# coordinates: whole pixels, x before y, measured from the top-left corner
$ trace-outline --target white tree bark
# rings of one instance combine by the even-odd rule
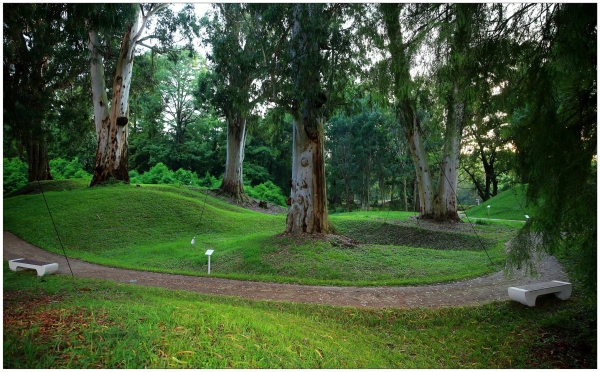
[[[90,186],[107,182],[113,179],[129,183],[128,166],[128,145],[127,141],[128,131],[129,95],[132,75],[135,46],[145,28],[148,18],[169,4],[160,4],[141,18],[141,26],[137,15],[133,23],[126,28],[121,45],[113,81],[113,97],[109,111],[104,79],[103,57],[99,48],[100,44],[97,31],[93,30],[89,31],[90,40],[88,44],[91,58],[91,69],[92,91],[94,106],[95,124],[98,144],[93,178]]]
[[[440,167],[440,172],[438,184],[438,188],[435,203],[435,219],[448,219],[459,220],[457,204],[458,171],[461,141],[464,116],[464,103],[460,101],[455,101],[458,97],[458,86],[455,84],[453,91],[454,102],[452,104],[451,111],[447,119],[443,152]]]
[[[244,151],[247,133],[247,125],[246,118],[237,117],[228,117],[227,136],[227,151],[226,164],[224,178],[220,187],[221,190],[231,195],[236,199],[241,200],[245,200],[245,195],[243,183],[243,169]]]
[[[415,112],[410,120],[411,127],[406,131],[412,157],[415,168],[420,205],[420,218],[432,218],[434,214],[433,202],[434,190],[426,152],[423,142],[419,122]]]

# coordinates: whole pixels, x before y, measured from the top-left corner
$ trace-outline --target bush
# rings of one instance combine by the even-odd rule
[[[200,179],[199,180],[199,186],[202,186],[212,188],[219,188],[222,182],[222,177],[218,179],[213,176],[207,171],[204,178]]]
[[[168,169],[167,166],[162,163],[157,163],[148,171],[140,175],[136,170],[130,170],[129,175],[131,184],[174,184],[186,186],[197,186],[213,188],[218,188],[223,180],[210,175],[207,171],[203,178],[199,178],[195,172],[181,168],[174,172]]]
[[[286,199],[282,192],[280,188],[270,181],[254,186],[256,187],[246,186],[245,189],[246,194],[253,198],[260,200],[267,201],[280,206],[286,207]]]
[[[3,194],[7,194],[13,191],[20,189],[28,183],[28,165],[24,162],[17,158],[11,159],[4,158],[3,163]]]
[[[53,178],[57,180],[66,179],[82,178],[87,179],[91,179],[92,175],[83,170],[83,167],[78,158],[77,157],[70,162],[61,158],[54,159],[49,161],[50,168]]]

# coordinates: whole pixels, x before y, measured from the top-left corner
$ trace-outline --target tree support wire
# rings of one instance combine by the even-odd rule
[[[74,275],[67,256],[63,245],[59,235],[58,232],[57,228],[50,210],[46,199],[45,196],[43,189],[39,180],[37,180],[40,189],[43,197],[52,222],[57,236],[65,257],[71,273],[73,278],[75,276]]]
[[[479,235],[473,225],[473,224],[467,214],[465,212],[465,217],[466,217],[478,240],[480,244],[483,248],[492,266],[495,266],[489,255],[489,254]],[[447,182],[456,198],[457,204],[459,203],[458,198],[458,196],[446,174],[445,170],[442,166],[442,171]],[[438,164],[442,164],[437,156],[434,151],[432,154],[433,154]],[[459,205],[462,209],[462,205],[459,204]],[[427,138],[425,138],[425,141],[427,141]]]
[[[465,217],[466,217],[468,221],[476,235],[479,242],[484,249],[485,252],[492,266],[495,266],[489,255],[489,254],[479,235],[470,220],[467,214],[465,212]],[[445,168],[442,168],[442,171],[447,182],[456,198],[457,204],[459,203],[458,200],[458,196],[455,190],[453,189],[452,184],[448,178],[445,172]],[[433,154],[436,159],[436,163],[437,161],[439,165],[441,163],[434,152]]]

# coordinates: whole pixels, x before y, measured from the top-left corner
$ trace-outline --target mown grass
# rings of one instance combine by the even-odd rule
[[[596,305],[575,296],[568,301],[560,301],[552,296],[539,298],[535,309],[513,302],[494,302],[483,306],[430,309],[364,309],[219,297],[96,280],[72,278],[64,275],[53,275],[39,279],[33,271],[10,272],[4,262],[4,368],[334,368],[596,368]]]
[[[59,233],[58,239],[39,188],[31,187],[17,196],[4,199],[4,229],[43,249],[62,254],[61,241],[68,256],[113,267],[192,275],[206,275],[208,261],[205,250],[214,249],[211,261],[211,276],[228,278],[302,284],[354,286],[414,285],[452,281],[478,276],[500,270],[504,255],[503,243],[515,233],[512,228],[495,224],[454,231],[433,229],[408,218],[415,214],[403,212],[353,212],[331,216],[331,220],[341,234],[355,240],[358,244],[349,246],[329,238],[295,238],[279,236],[285,229],[285,215],[272,215],[250,211],[206,195],[205,191],[174,186],[148,185],[138,187],[119,184],[89,188],[85,182],[76,187],[63,181],[43,182],[46,198]],[[195,235],[197,243],[193,246],[189,243]]]
[[[486,219],[498,219],[522,221],[526,221],[525,215],[533,216],[534,209],[527,205],[526,198],[526,186],[519,185],[500,193],[477,206],[464,212],[469,218]],[[488,216],[488,206],[490,207]]]

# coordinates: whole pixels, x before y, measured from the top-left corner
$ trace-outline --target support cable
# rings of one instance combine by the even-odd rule
[[[50,210],[49,206],[39,179],[37,181],[46,205],[57,236],[63,252],[64,256],[65,257],[71,273],[73,278],[75,276],[74,275],[67,256],[59,234],[54,220]]]
[[[466,217],[473,230],[474,231],[477,238],[484,250],[492,266],[495,266],[488,252],[479,235],[471,222],[471,221],[466,213],[465,212],[465,217]],[[446,174],[444,168],[442,168],[442,172],[456,198],[457,203],[462,209],[462,205],[459,204],[459,200],[458,196]],[[435,153],[433,153],[434,157],[435,157],[437,162],[441,167],[441,163],[438,159]]]

